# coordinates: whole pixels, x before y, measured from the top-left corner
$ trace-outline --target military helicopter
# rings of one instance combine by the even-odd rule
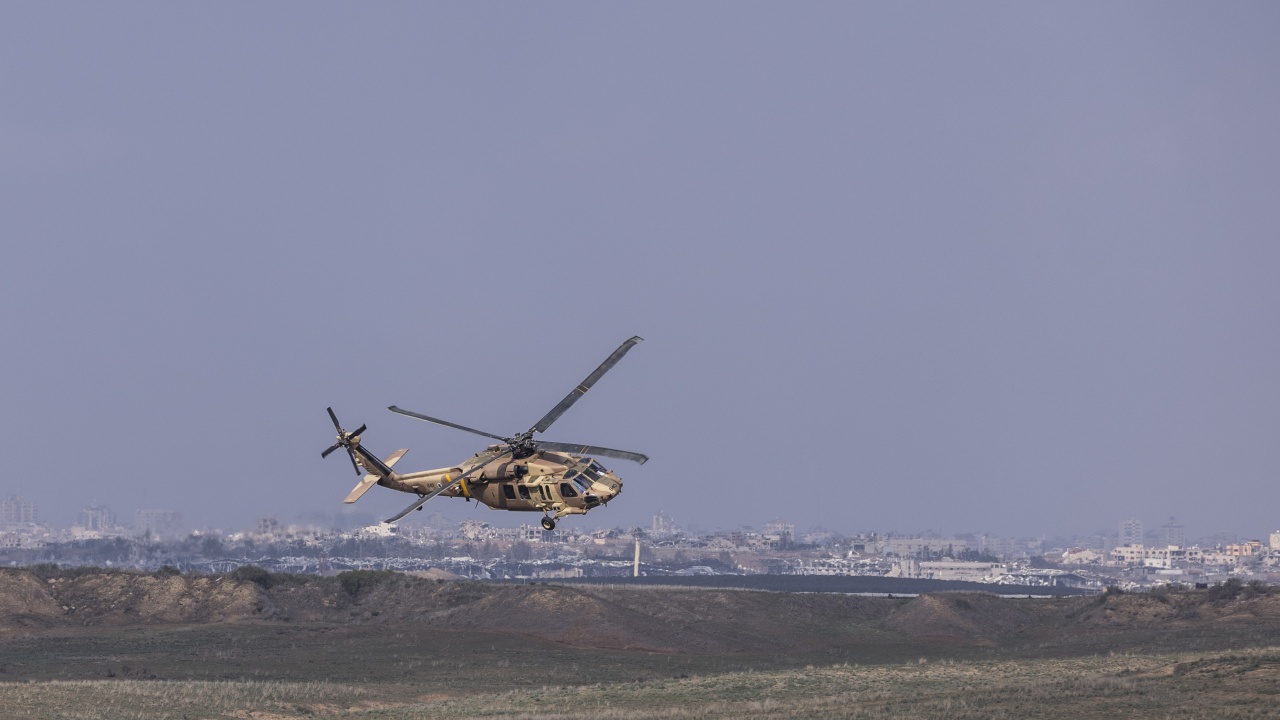
[[[364,475],[343,503],[354,503],[375,484],[419,496],[414,503],[384,522],[393,524],[438,495],[473,499],[494,509],[543,513],[542,526],[549,531],[555,528],[557,519],[569,515],[582,515],[616,497],[623,486],[617,475],[601,466],[593,457],[605,457],[643,463],[649,459],[644,454],[596,446],[536,440],[533,434],[544,432],[631,349],[643,339],[636,335],[623,343],[585,379],[531,428],[513,437],[500,436],[391,405],[392,412],[501,441],[488,447],[457,466],[400,474],[392,469],[408,450],[401,448],[382,460],[360,443],[367,424],[349,433],[343,429],[332,408],[326,408],[337,432],[337,442],[321,453],[323,459],[341,447],[347,451],[357,475]]]

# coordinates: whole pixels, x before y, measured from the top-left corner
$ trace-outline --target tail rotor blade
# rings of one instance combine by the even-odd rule
[[[363,424],[355,431],[350,433],[343,430],[332,408],[328,406],[326,410],[338,434],[338,442],[323,451],[321,457],[326,458],[337,449],[341,447],[346,449],[357,476],[362,474],[353,449],[353,439],[358,442],[358,436],[367,429],[367,425]]]

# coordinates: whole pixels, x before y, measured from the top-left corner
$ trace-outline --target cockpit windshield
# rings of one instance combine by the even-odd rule
[[[589,491],[593,483],[608,471],[594,461],[587,466],[582,468],[580,472],[572,473],[568,477],[585,492]]]

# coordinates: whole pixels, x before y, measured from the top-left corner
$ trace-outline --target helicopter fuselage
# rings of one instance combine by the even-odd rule
[[[513,511],[540,512],[556,518],[568,515],[584,514],[592,508],[605,504],[619,494],[622,484],[620,479],[591,458],[540,449],[527,458],[513,459],[502,453],[502,446],[493,446],[457,466],[402,474],[394,473],[378,480],[377,485],[424,496],[441,490],[440,495],[473,499],[493,509]],[[465,473],[479,466],[484,467],[456,486],[447,487]]]

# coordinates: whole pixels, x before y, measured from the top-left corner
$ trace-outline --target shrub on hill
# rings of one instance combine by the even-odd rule
[[[337,577],[339,583],[343,590],[353,598],[357,597],[362,590],[367,590],[377,585],[402,577],[397,573],[389,571],[365,570],[353,570],[339,573]]]
[[[266,589],[270,588],[274,584],[272,573],[256,565],[245,565],[235,569],[230,575],[231,578],[239,582],[249,582],[254,583]]]
[[[40,579],[45,580],[57,578],[66,579],[90,575],[95,575],[113,571],[104,568],[93,566],[79,566],[63,567],[53,563],[43,563],[29,566],[26,569]]]

